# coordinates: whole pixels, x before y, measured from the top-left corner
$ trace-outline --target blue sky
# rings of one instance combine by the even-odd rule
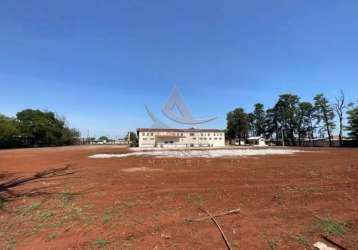
[[[304,100],[311,100],[316,93],[324,92],[332,101],[342,88],[350,102],[358,99],[358,1],[322,1],[294,0],[212,1],[208,0],[184,1],[144,0],[108,1],[75,0],[49,1],[2,0],[0,4],[0,114],[13,115],[25,108],[48,109],[66,117],[71,126],[79,128],[85,136],[89,128],[91,135],[121,136],[130,129],[152,126],[143,105],[147,104],[153,112],[166,121],[160,113],[161,106],[165,103],[175,83],[178,87],[195,117],[218,116],[217,120],[205,125],[205,127],[225,128],[226,113],[236,107],[243,107],[250,112],[254,103],[261,102],[270,108],[281,93],[296,93]]]

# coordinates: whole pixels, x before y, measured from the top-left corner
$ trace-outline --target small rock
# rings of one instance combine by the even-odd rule
[[[325,244],[321,242],[316,242],[314,245],[315,248],[321,250],[337,250],[337,249],[330,247]]]
[[[161,237],[165,239],[169,239],[172,237],[170,235],[163,233],[161,233]]]

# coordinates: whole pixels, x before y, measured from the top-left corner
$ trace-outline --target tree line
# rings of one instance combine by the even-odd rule
[[[72,145],[78,143],[80,135],[79,131],[68,127],[64,118],[60,117],[53,112],[29,109],[16,113],[16,117],[9,117],[0,114],[0,148],[36,147],[55,146]]]
[[[272,108],[265,109],[263,103],[255,103],[253,112],[247,113],[244,109],[239,107],[227,113],[227,122],[226,135],[228,140],[238,140],[239,144],[244,140],[251,136],[260,136],[270,140],[276,141],[276,144],[285,143],[291,145],[302,145],[303,139],[311,141],[316,138],[328,138],[330,147],[332,146],[333,132],[338,128],[339,144],[343,146],[343,134],[346,130],[348,135],[352,140],[358,141],[358,108],[352,103],[346,104],[344,93],[341,91],[339,96],[335,98],[335,103],[331,103],[324,94],[318,94],[313,98],[312,102],[306,101],[301,101],[299,96],[291,94],[283,94],[279,96],[278,100]],[[347,125],[344,124],[345,115],[347,115]]]

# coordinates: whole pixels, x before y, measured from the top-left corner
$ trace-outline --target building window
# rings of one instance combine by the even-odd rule
[[[210,140],[212,140],[211,136],[209,139]]]
[[[190,133],[190,136],[194,136],[194,133]]]
[[[147,138],[143,138],[143,140],[147,140]]]
[[[153,133],[151,133],[151,136],[153,136]]]
[[[145,136],[145,134],[146,133],[142,132],[142,136]]]

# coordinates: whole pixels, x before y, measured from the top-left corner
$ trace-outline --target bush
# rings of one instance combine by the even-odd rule
[[[39,146],[54,146],[71,145],[75,144],[79,141],[80,133],[75,129],[69,128],[66,124],[65,119],[58,117],[55,113],[46,111],[27,109],[17,113],[16,118],[11,118],[1,115],[0,116],[0,148],[30,147]]]

